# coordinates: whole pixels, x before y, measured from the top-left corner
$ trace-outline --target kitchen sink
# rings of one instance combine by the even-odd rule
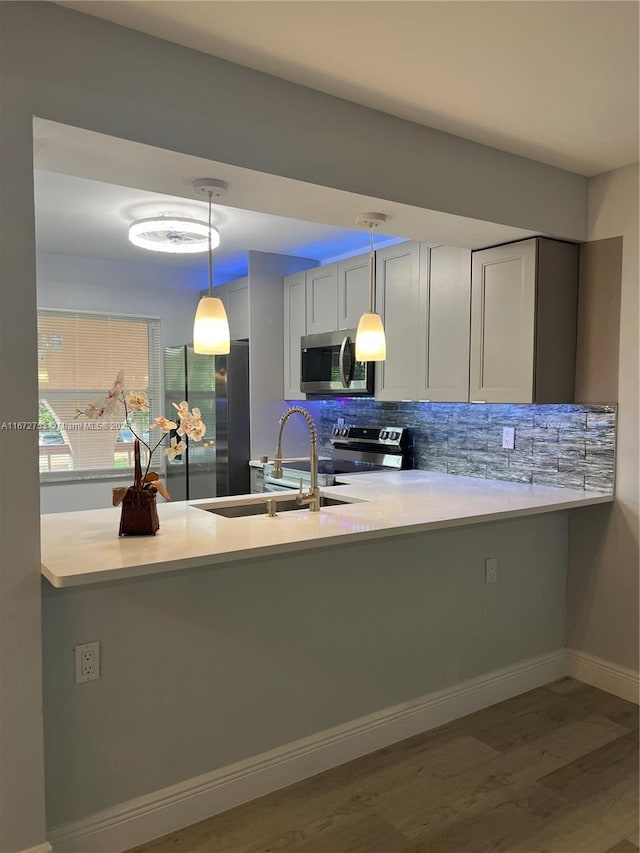
[[[216,506],[203,506],[197,507],[206,511],[229,518],[236,518],[257,515],[267,515],[266,498],[260,502],[245,502]],[[308,508],[298,504],[295,498],[278,500],[274,497],[274,493],[268,493],[276,502],[276,512],[279,513],[297,510],[304,510]],[[321,507],[335,506],[360,502],[352,500],[347,501],[321,495]]]

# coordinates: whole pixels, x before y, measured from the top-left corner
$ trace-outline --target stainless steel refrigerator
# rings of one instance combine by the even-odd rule
[[[187,451],[167,464],[167,485],[173,500],[190,500],[250,493],[249,457],[250,449],[249,426],[249,343],[232,341],[230,355],[216,356],[195,354],[190,344],[166,348],[164,356],[165,408],[166,416],[170,418],[170,411],[175,411],[171,404],[186,400],[191,408],[198,407],[206,427],[206,434],[201,442],[188,441]]]

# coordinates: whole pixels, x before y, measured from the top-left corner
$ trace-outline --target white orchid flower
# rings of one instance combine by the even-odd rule
[[[108,394],[109,397],[117,397],[122,391],[124,384],[124,370],[120,370],[118,373],[116,378]]]
[[[157,417],[151,428],[160,428],[164,434],[166,434],[173,430],[177,429],[177,423],[164,417]]]
[[[186,450],[186,446],[185,442],[181,440],[177,441],[176,437],[172,437],[171,440],[170,446],[165,450],[165,454],[170,462],[177,456],[182,454]]]
[[[190,413],[188,415],[181,418],[177,432],[180,437],[185,435],[189,436],[195,424],[195,422],[192,417]]]
[[[190,417],[190,413],[189,408],[187,401],[182,401],[180,404],[172,403],[173,407],[177,410],[178,418],[181,420]]]
[[[120,406],[120,399],[116,396],[106,396],[100,405],[103,414],[112,415],[116,414],[119,410]]]
[[[149,412],[149,403],[147,395],[145,392],[131,391],[126,395],[126,401],[129,408],[133,411]]]
[[[199,442],[203,438],[206,433],[206,425],[200,420],[196,420],[193,424],[191,428],[187,434],[189,438],[195,440],[193,441]]]

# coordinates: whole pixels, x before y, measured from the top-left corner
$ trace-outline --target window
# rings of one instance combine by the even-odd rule
[[[39,441],[41,480],[70,479],[108,476],[133,467],[133,435],[123,422],[123,416],[105,417],[96,421],[74,417],[74,411],[103,396],[111,386],[119,370],[124,368],[126,389],[146,391],[150,401],[149,415],[138,415],[134,425],[139,435],[147,439],[150,421],[160,414],[160,320],[124,316],[45,310],[38,310]]]

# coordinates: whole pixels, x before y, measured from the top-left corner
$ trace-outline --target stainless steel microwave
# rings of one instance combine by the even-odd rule
[[[302,336],[301,341],[301,391],[308,395],[331,396],[374,396],[374,362],[355,361],[355,343],[356,329]]]

